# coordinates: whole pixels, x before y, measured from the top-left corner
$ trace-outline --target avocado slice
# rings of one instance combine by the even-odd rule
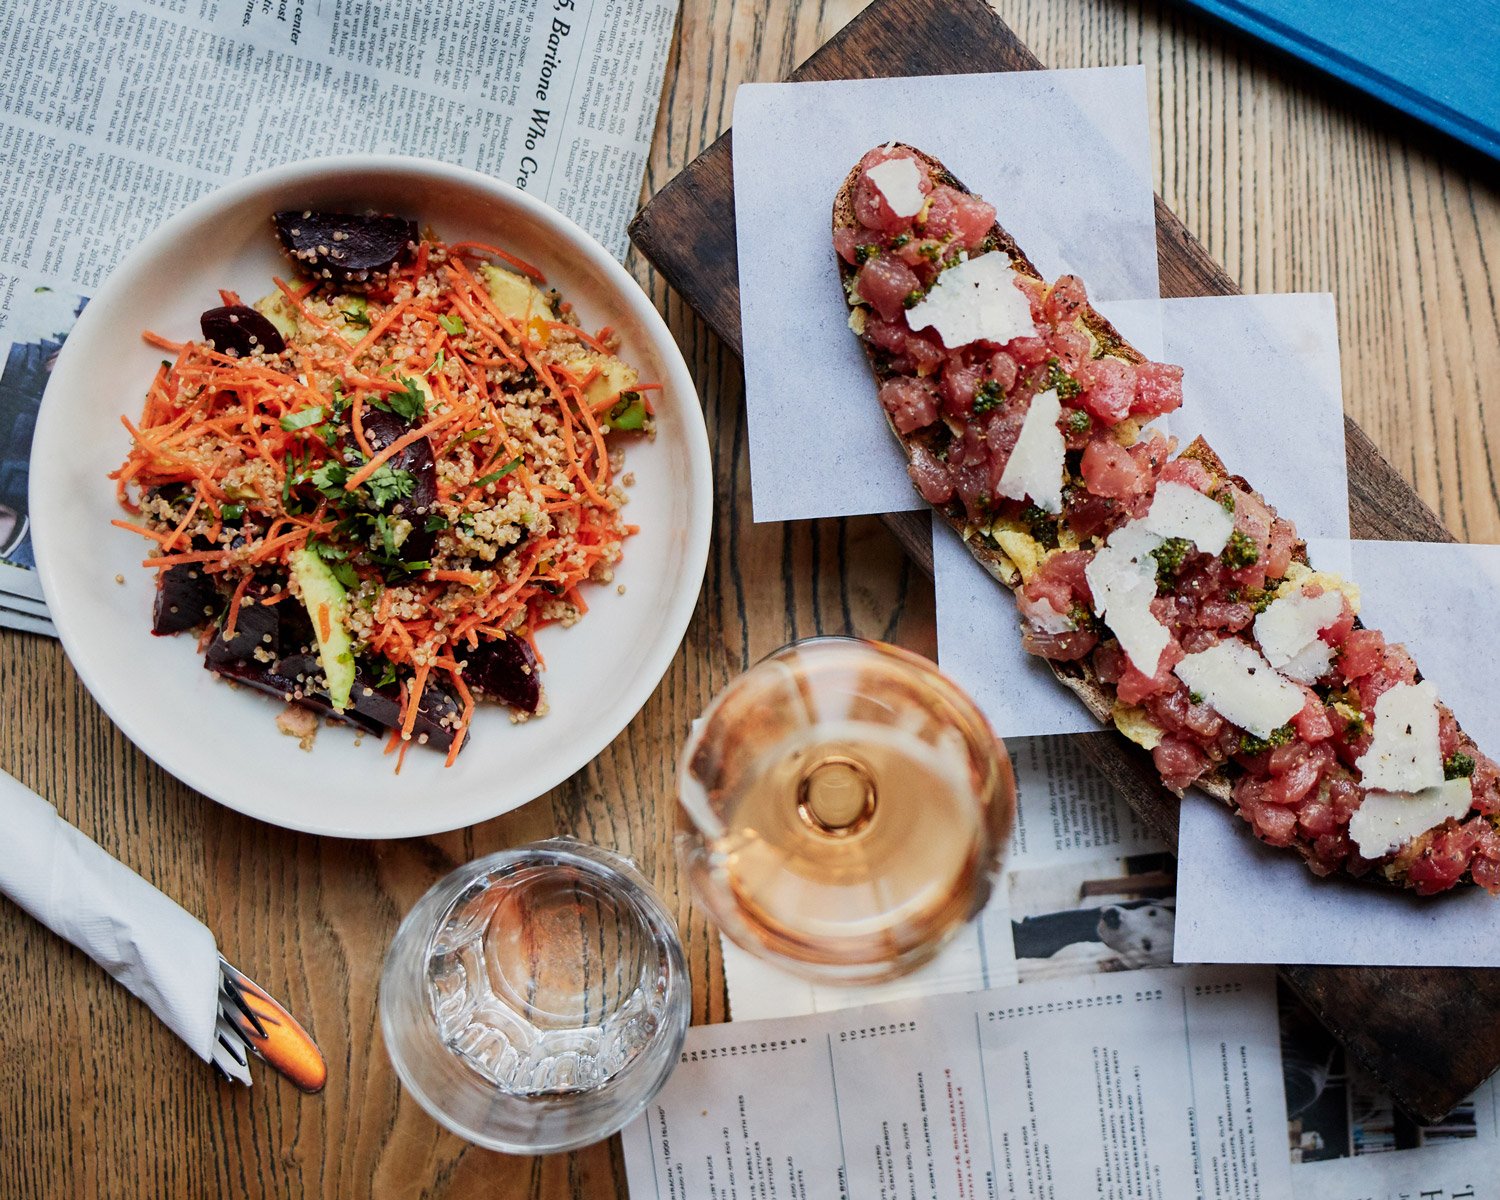
[[[318,647],[319,660],[326,678],[329,698],[334,709],[341,712],[348,708],[356,671],[351,638],[347,627],[348,599],[346,590],[323,560],[313,551],[304,548],[294,552],[290,559],[290,570],[299,587],[302,601],[310,617]],[[326,607],[326,622],[321,615]]]
[[[536,316],[544,320],[555,320],[556,316],[544,293],[523,275],[489,264],[481,264],[476,270],[495,305],[510,318],[523,322]]]

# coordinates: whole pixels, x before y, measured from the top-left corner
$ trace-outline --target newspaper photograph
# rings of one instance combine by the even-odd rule
[[[162,221],[214,187],[266,167],[318,155],[389,151],[469,166],[523,189],[574,219],[620,259],[628,252],[626,227],[639,199],[677,7],[676,0],[525,0],[493,6],[443,0],[423,5],[353,5],[337,0],[196,0],[167,5],[147,0],[56,0],[48,5],[10,5],[0,19],[0,54],[10,66],[0,82],[0,221],[8,235],[0,254],[0,343],[7,355],[0,410],[0,625],[49,632],[31,560],[25,499],[30,434],[49,362],[81,304],[126,252]]]

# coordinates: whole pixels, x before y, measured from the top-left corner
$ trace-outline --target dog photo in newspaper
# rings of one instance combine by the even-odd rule
[[[1013,872],[1010,879],[1011,927],[1020,981],[1172,965],[1175,912],[1175,862],[1168,853],[1149,853]]]

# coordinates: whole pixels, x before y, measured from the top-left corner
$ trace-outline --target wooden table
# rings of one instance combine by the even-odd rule
[[[524,1160],[485,1153],[441,1132],[397,1087],[378,1035],[374,1001],[379,960],[400,916],[438,875],[472,856],[561,830],[630,852],[668,898],[682,928],[695,984],[695,1021],[727,1017],[719,953],[703,914],[682,898],[669,848],[673,757],[686,723],[724,681],[780,642],[817,632],[858,632],[934,653],[931,590],[874,518],[758,526],[749,523],[747,443],[738,363],[641,261],[631,264],[666,315],[699,383],[714,444],[718,533],[696,619],[678,659],[650,703],[609,750],[574,779],[519,812],[464,832],[410,842],[346,843],[276,831],[208,803],[154,767],[101,715],[53,642],[0,631],[0,766],[54,801],[63,815],[204,919],[232,958],[290,1004],[315,1033],[331,1063],[327,1092],[308,1099],[261,1071],[253,1090],[215,1083],[206,1068],[95,967],[7,904],[0,905],[4,972],[0,1011],[0,1195],[89,1197],[258,1196],[603,1197],[625,1194],[618,1139],[573,1155]],[[1472,541],[1500,541],[1500,495],[1490,469],[1490,442],[1500,443],[1500,171],[1345,89],[1175,6],[1121,0],[998,0],[997,9],[1044,61],[1057,67],[1146,62],[1157,142],[1157,190],[1247,291],[1333,290],[1338,299],[1346,407],[1457,535]],[[729,125],[734,85],[782,77],[860,9],[859,0],[685,0],[646,184],[648,196]]]

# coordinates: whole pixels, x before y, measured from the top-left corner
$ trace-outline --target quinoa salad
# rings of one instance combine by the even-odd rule
[[[154,543],[142,565],[158,572],[153,633],[196,633],[207,670],[289,702],[276,722],[309,749],[323,715],[381,734],[399,762],[413,742],[442,750],[450,766],[466,742],[478,703],[497,702],[519,721],[546,713],[535,631],[549,624],[572,625],[587,613],[586,584],[608,585],[634,527],[621,519],[628,485],[623,442],[655,436],[651,386],[615,354],[619,339],[607,328],[591,334],[538,270],[496,246],[442,242],[407,219],[390,215],[293,211],[274,214],[275,231],[299,273],[250,306],[230,291],[201,316],[202,339],[178,343],[151,331],[146,340],[166,351],[137,422],[122,418],[134,444],[113,478],[126,515],[113,523]]]

